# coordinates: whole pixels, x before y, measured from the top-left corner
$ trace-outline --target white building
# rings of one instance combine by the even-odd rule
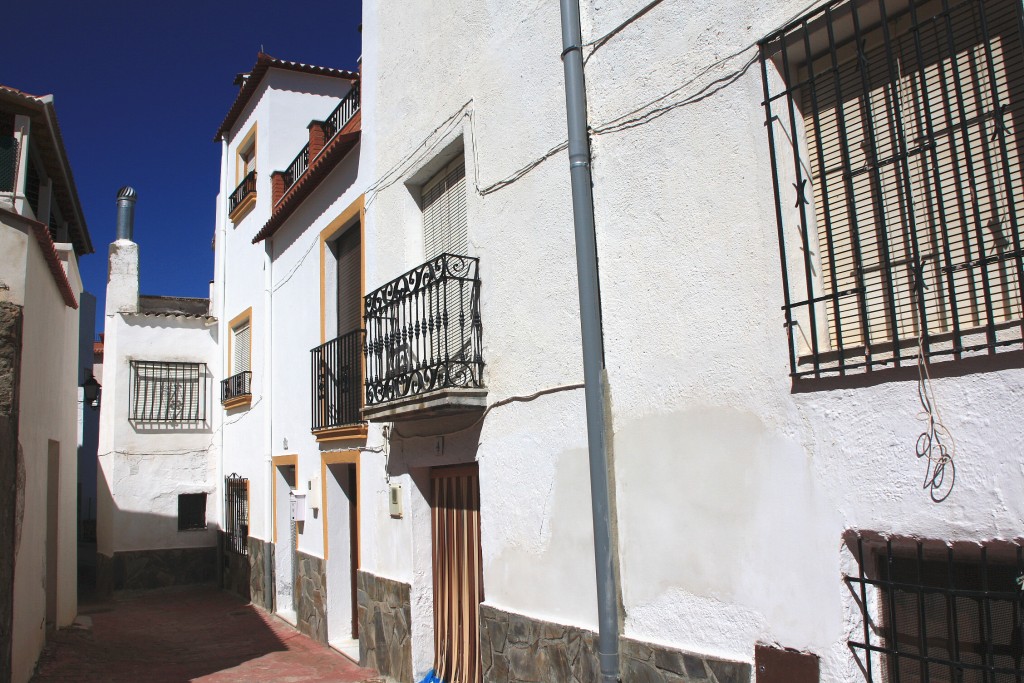
[[[22,683],[30,679],[48,630],[69,625],[77,614],[77,526],[76,497],[79,389],[86,379],[79,361],[79,304],[84,293],[77,260],[93,251],[57,120],[52,96],[34,96],[0,85],[0,367],[0,631],[0,680]]]
[[[831,2],[811,12],[802,4],[637,2],[581,3],[609,413],[622,680],[760,681],[919,681],[924,656],[933,681],[1022,676],[1019,578],[1024,489],[1021,429],[1021,167],[1015,132],[1022,58],[1018,2],[913,3]],[[446,2],[424,4],[365,2],[363,96],[373,174],[366,193],[368,418],[390,423],[386,459],[365,454],[361,472],[360,632],[364,662],[401,681],[417,680],[434,667],[455,680],[595,681],[597,610],[575,268],[558,7]],[[458,287],[443,250],[473,259],[482,344],[471,324],[446,361],[438,361],[437,301],[463,309],[452,293],[423,303],[433,285],[411,277],[377,290],[412,267]],[[452,527],[453,509],[472,510],[479,481],[479,539],[470,512]],[[932,380],[918,380],[917,355],[926,357]],[[454,389],[421,393],[443,383],[445,363]],[[444,495],[463,490],[469,501],[452,506]],[[400,505],[395,509],[381,493],[390,486]],[[931,409],[922,421],[921,390]]]
[[[219,437],[223,455],[220,477],[226,489],[224,584],[283,617],[311,636],[356,654],[353,626],[357,526],[354,522],[356,479],[362,475],[360,449],[381,439],[370,435],[359,414],[360,399],[363,191],[369,163],[362,151],[359,73],[278,60],[261,53],[251,71],[238,79],[239,94],[216,135],[222,147],[221,182],[217,218],[214,309],[219,319],[221,399],[224,412]]]
[[[127,186],[119,191],[117,239],[110,245],[105,315],[97,479],[97,588],[101,594],[114,590],[151,588],[216,580],[218,522],[221,512],[217,473],[219,458],[214,426],[220,415],[214,396],[217,352],[217,319],[210,315],[209,299],[139,295],[139,245],[133,242],[135,191]]]

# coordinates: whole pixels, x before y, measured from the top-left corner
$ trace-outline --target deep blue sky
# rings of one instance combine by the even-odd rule
[[[134,240],[140,245],[141,293],[206,297],[213,272],[212,249],[220,147],[211,140],[237,94],[234,76],[253,67],[259,49],[282,59],[355,70],[360,51],[360,0],[311,1],[217,0],[163,2],[107,0],[89,2],[38,0],[17,5],[15,25],[8,26],[0,43],[0,82],[35,95],[54,94],[56,111],[96,253],[81,259],[86,289],[98,297],[97,331],[102,330],[107,248],[115,236],[116,191],[130,183],[138,192]]]

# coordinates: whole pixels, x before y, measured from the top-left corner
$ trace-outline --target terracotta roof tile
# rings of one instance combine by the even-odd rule
[[[345,79],[352,81],[360,79],[357,72],[328,67],[324,67],[277,59],[260,51],[257,56],[256,63],[246,79],[241,76],[236,78],[236,83],[242,79],[242,86],[226,117],[218,129],[213,142],[217,142],[232,128],[248,102],[256,91],[266,72],[271,68],[275,68]]]

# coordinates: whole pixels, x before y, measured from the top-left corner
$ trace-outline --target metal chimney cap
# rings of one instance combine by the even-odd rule
[[[137,193],[135,189],[129,186],[124,186],[118,191],[117,198],[118,200],[125,199],[132,201],[137,201]]]

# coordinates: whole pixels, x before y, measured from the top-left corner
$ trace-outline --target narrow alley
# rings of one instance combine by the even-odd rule
[[[295,683],[381,681],[372,670],[361,668],[339,653],[299,633],[293,627],[230,594],[208,586],[121,594],[112,601],[82,605],[75,626],[55,632],[42,653],[33,683],[95,682],[114,683],[180,683],[195,681],[213,683],[269,681]]]

